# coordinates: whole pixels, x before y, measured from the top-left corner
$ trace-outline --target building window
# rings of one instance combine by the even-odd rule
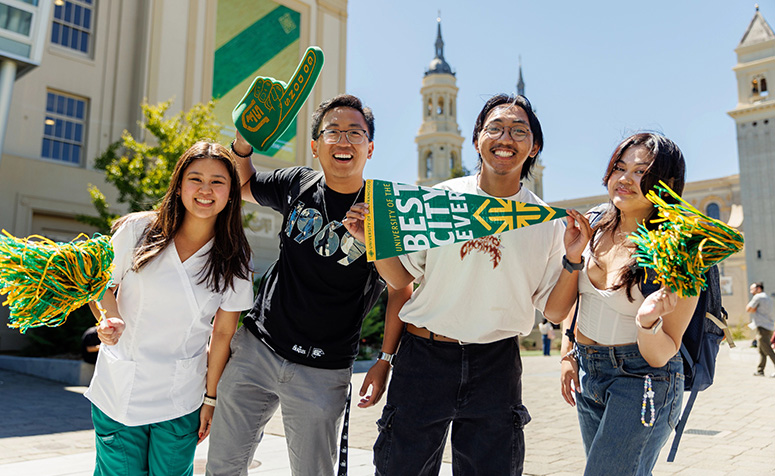
[[[444,103],[443,98],[440,97],[438,100],[437,110],[436,111],[437,115],[442,115],[444,111]]]
[[[718,219],[716,220],[720,219],[720,208],[718,204],[716,203],[709,203],[706,207],[706,215],[711,218]]]
[[[42,148],[42,157],[74,164],[81,164],[85,138],[85,128],[87,108],[87,99],[81,98],[48,91],[47,95],[46,110]]]
[[[51,42],[86,54],[90,53],[90,47],[93,28],[93,22],[94,0],[63,0],[55,3],[51,36]]]
[[[431,178],[433,175],[433,157],[432,152],[428,152],[425,159],[426,169],[426,178]]]

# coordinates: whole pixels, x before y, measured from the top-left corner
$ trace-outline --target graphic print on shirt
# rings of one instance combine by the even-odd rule
[[[299,233],[292,240],[300,244],[313,237],[313,247],[318,254],[323,257],[333,257],[339,249],[346,255],[336,262],[347,267],[366,252],[365,244],[358,242],[346,229],[341,236],[337,232],[340,228],[344,230],[343,224],[339,220],[334,220],[324,226],[323,221],[323,215],[316,208],[305,208],[305,204],[299,200],[289,214],[285,230],[286,237],[291,238],[294,230]]]
[[[497,267],[502,257],[502,249],[503,247],[499,236],[495,235],[491,235],[479,238],[476,238],[466,242],[461,248],[460,253],[461,261],[472,251],[477,251],[489,255],[493,265],[493,270]]]

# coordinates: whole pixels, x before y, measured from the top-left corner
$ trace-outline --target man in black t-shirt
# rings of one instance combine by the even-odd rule
[[[207,475],[227,475],[244,474],[265,426],[277,408],[281,407],[293,475],[325,476],[334,474],[338,426],[344,412],[362,321],[384,286],[374,266],[366,260],[365,245],[347,232],[341,222],[352,205],[363,200],[363,168],[373,152],[374,120],[371,111],[354,96],[340,95],[321,104],[313,115],[311,149],[323,169],[323,174],[306,167],[295,167],[257,173],[250,160],[252,148],[239,134],[231,146],[240,168],[243,198],[278,211],[284,216],[280,236],[280,256],[263,281],[253,308],[232,341],[232,354],[219,384],[208,457]],[[380,358],[365,377],[359,407],[371,406],[380,399],[401,333],[401,327],[387,325]],[[398,291],[389,289],[388,312],[396,312],[411,294],[411,287]]]

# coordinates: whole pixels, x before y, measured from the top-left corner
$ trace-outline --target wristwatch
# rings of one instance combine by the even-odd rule
[[[638,318],[636,316],[635,322],[637,327],[642,330],[653,335],[657,333],[661,328],[663,323],[663,319],[660,315],[657,320],[649,327],[647,328],[643,326]]]
[[[585,261],[582,255],[580,263],[572,263],[566,258],[568,257],[564,255],[562,259],[562,264],[564,269],[570,273],[572,273],[575,271],[579,271],[583,269]]]
[[[395,354],[386,353],[384,352],[380,352],[378,356],[378,360],[382,360],[387,361],[392,367],[392,364]]]

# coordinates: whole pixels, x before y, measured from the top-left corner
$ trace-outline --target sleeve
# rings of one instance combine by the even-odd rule
[[[415,279],[415,281],[419,281],[424,275],[428,249],[398,256],[400,261],[404,267]]]
[[[134,228],[140,226],[137,219],[130,218],[125,220],[111,238],[111,242],[114,252],[112,281],[113,285],[119,285],[125,275],[131,268],[133,253],[139,238],[138,234]]]
[[[227,287],[221,297],[220,308],[225,311],[232,312],[242,311],[251,308],[253,304],[253,285],[251,279],[235,279],[233,283],[233,287]]]
[[[540,284],[538,288],[534,293],[532,297],[533,306],[543,313],[547,300],[563,269],[561,264],[564,253],[564,246],[563,237],[565,225],[562,221],[556,220],[553,224],[553,235],[551,238],[551,247],[548,254]]]
[[[759,302],[759,295],[754,295],[753,297],[748,304],[748,306],[753,308],[756,309],[758,308]]]
[[[267,172],[257,172],[250,180],[251,192],[257,203],[263,206],[269,207],[281,213],[287,208],[286,198],[291,185],[306,169],[301,167],[290,167]]]

